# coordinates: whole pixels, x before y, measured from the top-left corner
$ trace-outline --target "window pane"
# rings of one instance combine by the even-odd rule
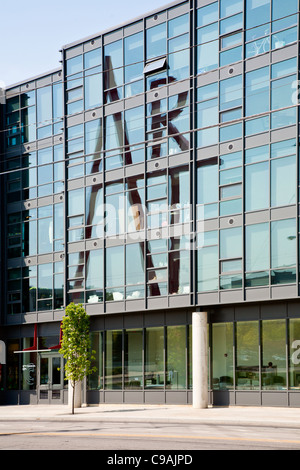
[[[271,267],[274,268],[292,266],[296,265],[296,219],[285,219],[287,220],[276,221],[271,223]]]
[[[260,361],[259,356],[259,326],[257,321],[251,322],[236,322],[236,345],[237,351],[236,362],[236,388],[242,390],[251,390],[259,388],[259,365]]]
[[[189,31],[189,14],[186,14],[171,20],[168,23],[168,33],[169,37],[172,37],[180,35],[185,33]]]
[[[46,121],[50,124],[52,122],[50,122],[52,118],[52,89],[51,85],[46,87],[38,88],[37,93],[37,121],[40,125]]]
[[[262,321],[262,353],[263,351],[262,360],[262,388],[266,390],[281,390],[286,388],[286,320],[268,320],[266,321]]]
[[[213,99],[211,100],[205,101],[197,105],[197,127],[199,128],[212,126],[213,125],[217,125],[219,120],[219,116],[218,99]]]
[[[173,79],[177,80],[181,80],[188,77],[189,75],[189,63],[190,53],[189,49],[185,49],[175,53],[169,54],[169,80]]]
[[[223,110],[236,107],[242,105],[243,93],[243,86],[242,75],[237,76],[220,82],[220,110]]]
[[[197,43],[200,44],[206,43],[214,40],[218,39],[219,35],[219,30],[218,23],[214,23],[210,25],[197,30]]]
[[[123,117],[123,113],[119,113],[117,114],[108,116],[105,118],[106,122],[105,131],[105,146],[106,150],[119,148],[123,146],[123,131],[122,127]]]
[[[84,188],[80,188],[80,189],[69,191],[68,196],[68,206],[69,210],[68,215],[70,216],[78,214],[83,214],[84,212]]]
[[[291,76],[287,77],[276,80],[271,83],[271,108],[272,110],[280,108],[288,107],[293,105],[293,99],[294,95],[293,90],[293,82],[297,83],[296,80],[296,74]]]
[[[297,41],[297,27],[295,27],[272,35],[272,49],[277,49],[294,42]]]
[[[243,52],[242,46],[234,48],[233,48],[223,52],[220,55],[220,67],[242,60],[242,56]]]
[[[266,67],[250,72],[246,74],[246,114],[247,116],[264,112],[269,110],[269,67]]]
[[[246,234],[246,271],[261,271],[269,269],[270,264],[269,257],[269,223],[264,223],[262,224],[258,224],[246,226],[245,230]]]
[[[53,278],[53,266],[52,262],[47,264],[39,265],[38,268],[38,299],[52,298]]]
[[[84,54],[84,68],[86,69],[98,66],[99,65],[101,65],[102,59],[101,48],[97,48],[97,49],[91,51]]]
[[[144,106],[139,106],[141,107],[134,108],[125,112],[125,122],[126,134],[127,142],[125,143],[132,144],[142,142],[144,141]]]
[[[125,38],[124,41],[124,53],[125,65],[133,64],[134,63],[143,61],[144,54],[143,51],[143,32],[141,32]]]
[[[38,254],[49,253],[53,251],[53,222],[52,218],[47,218],[43,219],[38,220]]]
[[[92,362],[91,366],[97,368],[94,372],[88,376],[88,390],[96,390],[103,389],[103,332],[91,332],[91,349],[96,352],[94,354],[95,359]]]
[[[85,109],[88,109],[99,106],[102,104],[102,75],[100,74],[93,74],[93,75],[85,77]]]
[[[253,163],[269,159],[269,147],[270,146],[267,145],[263,146],[257,147],[245,151],[245,163]]]
[[[213,41],[197,47],[197,73],[203,73],[210,70],[214,69],[218,67],[219,59],[219,41]]]
[[[271,161],[271,206],[278,206],[294,204],[296,203],[296,159],[295,155],[290,157],[280,158]]]
[[[220,24],[220,34],[223,35],[227,34],[231,32],[236,31],[242,28],[243,26],[243,13],[236,15],[229,18],[221,21]]]
[[[198,277],[198,292],[218,290],[219,259],[218,246],[212,246],[210,247],[205,247],[197,249],[197,261],[198,267],[197,271]]]
[[[86,251],[86,289],[103,289],[103,250],[95,250],[91,251]]]
[[[134,285],[138,284],[143,285],[145,280],[144,273],[144,243],[138,243],[130,245],[132,244],[126,246],[126,285]]]
[[[280,111],[274,112],[271,115],[271,128],[273,129],[281,127],[286,127],[291,125],[296,124],[297,116],[297,109],[298,108],[294,107],[293,108],[285,109]]]
[[[146,343],[145,352],[145,389],[153,388],[157,389],[159,388],[163,388],[164,384],[164,327],[156,327],[154,328],[146,328],[146,335],[145,339]]]
[[[172,294],[188,294],[190,291],[190,256],[189,251],[177,251],[169,253],[169,292],[172,296]]]
[[[270,0],[246,0],[246,29],[252,28],[261,24],[268,23],[270,20]]]
[[[245,122],[245,134],[246,136],[261,133],[269,130],[270,126],[269,120],[269,115],[268,115],[261,118],[252,119]]]
[[[170,170],[169,175],[169,205],[171,210],[170,219],[170,223],[181,223],[185,222],[189,220],[189,204],[190,200],[189,181],[189,171],[187,167],[183,167]]]
[[[246,202],[245,200],[246,211],[259,210],[264,208],[269,207],[269,163],[267,162],[246,166],[245,171],[245,182],[246,194],[245,193]]]
[[[82,69],[82,55],[80,55],[66,61],[67,63],[67,75],[69,75],[77,73],[81,71]]]
[[[290,319],[289,322],[289,389],[300,389],[300,319]]]
[[[275,20],[279,18],[285,17],[292,14],[297,13],[298,7],[298,1],[296,0],[287,0],[283,2],[282,0],[273,0],[272,3],[272,20]]]
[[[238,258],[242,256],[242,227],[234,227],[236,228],[224,229],[220,230],[220,258]]]
[[[297,58],[295,57],[275,64],[271,66],[271,78],[277,78],[281,77],[285,75],[288,75],[292,73],[295,73],[297,69]]]
[[[232,389],[233,387],[233,323],[216,323],[212,325],[212,343],[213,347],[212,356],[212,364],[213,380],[212,378],[213,389],[217,390]]]
[[[166,54],[166,23],[161,24],[151,28],[147,29],[146,33],[147,47],[147,60]]]
[[[122,330],[116,330],[114,331],[106,331],[105,371],[105,389],[122,389]]]
[[[61,82],[53,85],[53,118],[59,118],[63,116],[63,90]]]
[[[105,224],[106,222],[105,228],[107,236],[112,236],[118,234],[124,233],[125,225],[125,205],[124,207],[125,201],[123,196],[120,192],[120,194],[116,194],[106,197],[106,201],[105,208],[106,213]]]
[[[186,389],[186,326],[168,326],[167,329],[167,351],[166,374],[166,387],[169,389]]]
[[[124,383],[125,389],[139,390],[143,387],[143,329],[136,329],[134,330],[125,330],[124,335]]]
[[[221,18],[224,17],[231,16],[243,10],[243,0],[221,0],[220,3],[220,12]]]
[[[106,70],[118,68],[123,66],[123,49],[122,40],[119,40],[105,46],[104,51],[104,59],[105,63],[104,68]]]
[[[217,159],[211,159],[202,163],[197,169],[197,204],[204,204],[217,201],[219,200],[218,192],[218,163]]]
[[[124,246],[119,246],[117,247],[106,248],[106,288],[117,286],[124,286]]]
[[[214,3],[209,5],[201,8],[197,10],[197,23],[198,27],[201,26],[211,23],[218,20],[219,14],[219,8],[218,1]]]

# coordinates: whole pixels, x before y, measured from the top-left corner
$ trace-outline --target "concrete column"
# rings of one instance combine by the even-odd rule
[[[193,408],[208,408],[208,349],[207,326],[207,312],[193,312],[192,317],[192,333],[193,349],[192,347],[193,357],[192,363],[193,369]]]

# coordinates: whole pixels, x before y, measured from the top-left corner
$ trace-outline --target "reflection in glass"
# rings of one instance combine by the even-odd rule
[[[186,294],[190,293],[190,255],[189,251],[175,251],[170,253],[169,254],[169,294]]]
[[[245,231],[246,236],[245,240],[246,246],[246,271],[261,271],[268,270],[270,265],[269,254],[269,223],[263,223],[261,224],[257,224],[246,226]]]
[[[127,65],[143,61],[144,54],[143,41],[143,32],[138,33],[125,38],[124,41],[124,55],[125,65]]]
[[[146,52],[147,60],[166,54],[166,25],[167,24],[163,23],[146,30]]]
[[[259,328],[258,321],[253,321],[249,322],[236,322],[236,388],[240,390],[255,390],[259,389],[259,366],[260,362],[259,355]]]
[[[50,86],[44,86],[46,87],[38,88],[37,91],[37,121],[40,125],[49,121],[48,124],[50,124],[52,119],[52,87]]]
[[[93,75],[87,76],[85,78],[85,109],[89,109],[103,105],[102,104],[102,74],[100,73],[96,74],[93,70]]]
[[[134,299],[144,297],[144,284],[145,280],[144,269],[145,262],[144,257],[144,243],[138,243],[134,244],[130,244],[126,246],[126,284],[131,286],[131,288],[126,289],[126,298]]]
[[[53,267],[52,263],[47,263],[49,264],[43,264],[38,266],[38,300],[48,299],[52,299],[53,279]],[[52,301],[48,303],[48,307],[50,307],[46,309],[52,308]]]
[[[206,204],[212,202],[218,201],[219,197],[218,178],[218,158],[211,158],[198,163],[197,174],[197,204]]]
[[[198,9],[197,12],[197,23],[198,27],[201,26],[206,25],[213,22],[218,20],[219,16],[219,6],[218,1],[207,6]]]
[[[262,388],[266,390],[281,390],[286,388],[286,324],[285,320],[268,320],[262,322]]]
[[[123,388],[122,387],[122,330],[116,330],[112,331],[106,331],[105,358],[105,388],[110,390]]]
[[[264,162],[251,165],[245,166],[245,186],[246,190],[245,195],[245,205],[246,211],[249,211],[263,209],[269,207],[269,162]]]
[[[283,220],[271,222],[271,267],[273,268],[288,267],[296,265],[296,219],[287,219]]]
[[[197,46],[197,72],[198,74],[206,72],[213,69],[218,68],[219,58],[219,40],[213,41],[202,45]]]
[[[280,206],[294,204],[296,203],[296,186],[297,182],[296,173],[296,156],[292,156],[290,157],[280,158],[271,161],[271,206]]]
[[[85,271],[86,279],[86,289],[103,289],[103,249],[99,250],[86,251],[86,267]]]
[[[158,389],[164,387],[164,327],[154,327],[152,328],[147,328],[145,338],[145,383],[145,388],[149,389],[150,388]]]
[[[258,2],[257,0],[246,0],[246,28],[247,30],[256,26],[270,22],[270,0],[262,0]]]
[[[118,246],[116,247],[111,247],[106,249],[106,300],[115,300],[115,301],[124,299],[124,246]]]
[[[233,352],[233,323],[216,323],[212,325],[212,343],[213,347],[212,356],[212,383],[213,389],[220,390],[233,389],[233,361],[234,357]]]
[[[246,74],[246,85],[245,96],[246,116],[257,114],[269,111],[269,67],[265,67],[253,71]]]
[[[38,220],[38,254],[51,253],[53,250],[53,221],[52,216],[51,218],[47,218]]]
[[[211,246],[207,247],[202,247],[197,250],[197,281],[198,279],[197,288],[198,292],[218,290],[219,259],[218,246]]]
[[[167,347],[166,370],[166,388],[171,389],[186,389],[186,326],[168,326],[166,336]]]
[[[289,322],[289,389],[300,389],[300,319],[290,319]]]
[[[96,367],[96,371],[88,376],[88,381],[87,385],[89,390],[98,390],[103,389],[103,332],[91,332],[91,348],[94,352],[93,356],[94,358],[91,363],[91,368]]]
[[[242,227],[233,227],[235,228],[224,229],[220,230],[220,258],[224,259],[229,258],[238,258],[242,256],[242,248],[243,242],[242,231]]]
[[[143,329],[135,329],[133,330],[125,330],[124,335],[124,383],[125,389],[139,390],[143,387]]]

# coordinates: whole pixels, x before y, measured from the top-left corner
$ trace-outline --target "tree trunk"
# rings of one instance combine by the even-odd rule
[[[75,402],[75,389],[76,383],[74,380],[74,384],[72,381],[72,414],[74,414]]]

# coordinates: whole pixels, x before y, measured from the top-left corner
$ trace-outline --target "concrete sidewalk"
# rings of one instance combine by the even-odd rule
[[[195,424],[238,425],[265,426],[278,427],[300,428],[300,408],[260,407],[210,407],[206,409],[195,409],[191,406],[169,405],[134,405],[122,404],[118,405],[101,404],[101,405],[76,408],[73,416],[69,406],[64,405],[59,406],[51,405],[30,405],[0,406],[0,422],[17,421],[63,421],[118,422],[176,423]]]

